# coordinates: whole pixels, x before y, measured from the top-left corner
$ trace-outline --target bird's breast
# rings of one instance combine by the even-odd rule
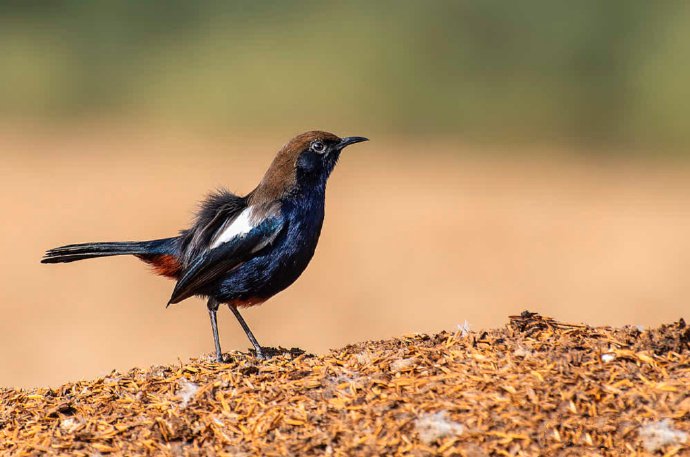
[[[303,249],[315,248],[317,242],[322,228],[324,217],[324,206],[323,201],[316,200],[314,201],[301,201],[291,205],[284,205],[288,222],[287,235],[285,240],[287,245],[292,245],[296,250]]]
[[[320,234],[324,216],[323,202],[314,201],[308,202],[294,202],[289,201],[281,203],[281,211],[285,227],[272,243],[263,248],[255,257],[239,266],[223,281],[219,291],[211,294],[224,302],[241,307],[259,304],[291,285],[305,270],[314,254]]]
[[[288,205],[283,205],[283,213],[286,223],[282,234],[278,236],[272,245],[265,250],[265,257],[259,262],[264,264],[265,268],[263,272],[271,284],[289,285],[304,271],[314,254],[320,234],[323,222],[323,206],[318,204],[304,205]]]

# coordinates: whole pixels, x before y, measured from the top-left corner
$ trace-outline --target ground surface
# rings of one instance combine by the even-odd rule
[[[560,323],[533,313],[512,317],[506,329],[407,336],[396,339],[352,345],[323,356],[312,356],[297,350],[277,352],[269,361],[259,362],[246,354],[231,353],[228,365],[196,360],[178,365],[110,374],[104,378],[67,384],[55,389],[0,389],[0,453],[27,455],[46,453],[80,455],[106,454],[233,455],[620,455],[648,454],[685,455],[690,454],[690,328],[682,321],[651,330],[598,328]]]
[[[567,321],[619,327],[627,324],[655,326],[683,317],[690,322],[690,162],[634,161],[629,150],[599,155],[589,148],[477,146],[437,137],[383,137],[370,131],[342,132],[372,137],[343,156],[329,183],[324,227],[315,257],[299,281],[260,307],[248,309],[245,317],[262,345],[297,347],[320,354],[355,341],[389,338],[413,332],[435,333],[467,320],[476,328],[497,328],[520,306]],[[75,379],[90,379],[114,369],[124,371],[133,366],[168,365],[210,351],[213,346],[205,303],[198,298],[164,309],[174,283],[151,274],[148,267],[134,258],[107,258],[57,265],[38,263],[45,249],[73,242],[150,239],[171,236],[188,225],[199,198],[220,185],[241,193],[251,191],[292,131],[242,135],[233,132],[101,124],[56,128],[9,126],[0,121],[0,206],[4,220],[0,227],[0,386],[22,387],[57,386]],[[227,308],[219,314],[220,337],[226,350],[247,348],[246,337]]]

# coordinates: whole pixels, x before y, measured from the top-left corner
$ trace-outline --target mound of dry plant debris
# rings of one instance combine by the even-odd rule
[[[55,389],[22,390],[7,388],[0,390],[0,453],[12,455],[66,454],[73,455],[123,454],[190,455],[455,455],[690,455],[690,328],[682,321],[647,331],[633,327],[614,329],[562,323],[527,312],[512,317],[504,330],[404,336],[396,339],[351,345],[322,356],[312,356],[297,350],[276,350],[269,361],[257,361],[250,355],[233,352],[227,365],[196,359],[184,365],[134,369],[126,373],[114,372],[103,378],[67,384]]]

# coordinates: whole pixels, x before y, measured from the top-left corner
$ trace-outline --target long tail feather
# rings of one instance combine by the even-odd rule
[[[166,238],[161,240],[130,242],[103,242],[75,244],[58,247],[47,251],[41,261],[41,263],[59,263],[70,262],[99,257],[122,255],[150,255],[170,253],[176,238]]]

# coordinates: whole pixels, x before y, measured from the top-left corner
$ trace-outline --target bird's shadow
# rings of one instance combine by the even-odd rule
[[[265,358],[261,359],[256,357],[256,353],[254,349],[250,349],[246,352],[240,352],[240,351],[223,354],[223,362],[228,363],[236,361],[240,359],[252,359],[258,362],[267,361],[277,357],[286,356],[291,359],[294,359],[301,356],[314,357],[315,355],[311,354],[300,348],[292,347],[294,348],[274,347],[262,347],[262,351]]]

